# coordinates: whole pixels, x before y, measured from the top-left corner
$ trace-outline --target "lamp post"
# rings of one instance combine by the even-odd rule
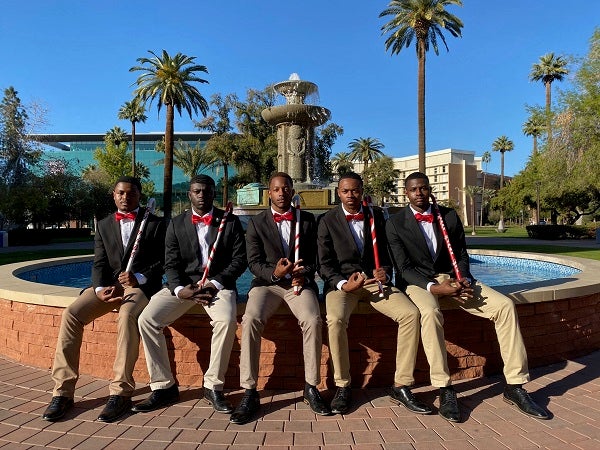
[[[535,182],[536,186],[536,204],[537,212],[537,223],[539,226],[541,218],[540,215],[540,188],[541,182],[539,181],[537,181]]]

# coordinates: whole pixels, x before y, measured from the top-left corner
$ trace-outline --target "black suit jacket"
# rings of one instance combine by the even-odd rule
[[[98,222],[95,237],[94,261],[92,271],[92,283],[94,287],[116,285],[118,274],[124,271],[128,263],[132,248],[145,212],[145,208],[139,208],[132,233],[126,248],[123,248],[120,225],[113,213]],[[139,286],[148,298],[158,291],[162,285],[164,254],[165,227],[163,219],[150,214],[146,223],[139,246],[137,255],[134,260],[131,272],[136,273],[141,273],[147,278],[147,282]]]
[[[275,222],[270,208],[249,219],[246,235],[249,269],[255,277],[252,282],[252,287],[290,283],[284,279],[276,283],[272,282],[271,277],[278,260],[284,257],[295,263],[294,243],[296,222],[296,213],[294,209],[294,219],[290,225],[289,253],[285,254],[277,226]],[[305,276],[310,286],[318,293],[318,289],[314,280],[316,267],[316,221],[314,215],[306,211],[301,211],[300,226],[300,257],[303,261],[302,265],[305,267]]]
[[[372,276],[375,265],[371,235],[368,209],[363,208],[364,220],[364,244],[362,253],[358,249],[351,232],[343,210],[341,204],[319,217],[318,227],[318,271],[325,284],[325,293],[335,289],[338,283],[343,280],[347,280],[352,273],[363,272],[368,276]],[[392,266],[389,256],[385,228],[385,219],[382,212],[379,208],[375,208],[374,212],[380,264],[387,272],[391,280]]]
[[[200,281],[203,274],[201,253],[196,227],[192,222],[192,210],[187,211],[173,218],[167,229],[165,249],[165,270],[169,288],[172,293],[177,286],[185,286]],[[246,249],[243,231],[239,218],[233,214],[229,214],[226,220],[226,224],[217,246],[207,279],[214,279],[223,285],[225,289],[236,290],[236,279],[244,272],[247,266],[246,257]],[[218,228],[225,212],[215,207],[213,211],[213,219],[208,232],[208,240],[212,247],[217,235]]]
[[[396,214],[391,216],[386,225],[386,232],[396,273],[396,285],[403,290],[408,284],[417,286],[426,289],[428,283],[432,281],[435,274],[445,273],[455,278],[451,260],[440,229],[437,223],[437,219],[433,222],[437,240],[436,256],[435,261],[431,255],[421,228],[410,207],[406,206]],[[462,276],[473,279],[471,275],[464,231],[462,223],[455,210],[441,206],[440,211],[446,225],[450,241]]]

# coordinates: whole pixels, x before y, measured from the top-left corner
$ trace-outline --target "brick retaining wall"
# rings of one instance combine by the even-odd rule
[[[600,348],[600,293],[569,299],[516,305],[531,367],[540,366],[589,353]],[[0,353],[24,364],[47,369],[51,369],[62,308],[30,304],[0,299]],[[353,385],[357,387],[387,387],[393,382],[397,327],[393,321],[361,304],[350,320],[349,337]],[[470,315],[458,309],[446,309],[444,313],[449,364],[453,379],[474,378],[501,372],[502,366],[495,332],[491,322]],[[274,315],[267,325],[263,336],[259,388],[298,390],[304,384],[301,334],[297,321],[292,315],[283,313]],[[187,314],[167,329],[173,367],[180,385],[201,386],[203,371],[207,368],[211,331],[207,316],[203,314]],[[85,327],[79,372],[108,380],[112,378],[117,313],[109,313]],[[239,387],[239,361],[241,329],[239,325],[227,375],[226,388],[234,389]],[[323,340],[323,354],[321,363],[322,387],[333,385],[328,364],[327,332],[324,323]],[[429,383],[428,365],[420,348],[415,373],[416,383]],[[134,376],[138,382],[148,382],[148,377],[142,348]]]

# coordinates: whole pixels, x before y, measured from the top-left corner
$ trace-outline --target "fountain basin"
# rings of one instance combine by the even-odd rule
[[[470,250],[473,255],[511,256],[560,263],[580,269],[580,273],[555,280],[498,287],[515,301],[529,357],[530,368],[585,354],[600,348],[600,281],[597,276],[600,262],[583,259],[526,253],[482,250]],[[0,275],[4,281],[0,290],[0,341],[3,355],[23,363],[44,368],[51,368],[62,309],[76,298],[80,289],[35,283],[17,278],[15,273],[60,263],[85,261],[91,258],[79,256],[0,266]],[[390,319],[372,310],[369,305],[361,303],[350,319],[349,334],[353,384],[357,386],[386,387],[393,381],[396,326]],[[453,379],[471,378],[500,372],[502,367],[495,332],[490,322],[467,314],[449,302],[443,302],[448,357]],[[301,335],[295,318],[283,306],[267,325],[263,338],[259,388],[297,389],[303,385],[302,352]],[[196,307],[167,329],[173,367],[180,384],[201,386],[203,371],[208,367],[208,345],[212,333],[207,317],[201,307]],[[107,379],[112,377],[117,314],[112,312],[86,326],[82,347],[81,372]],[[235,388],[239,385],[238,374],[240,329],[227,374],[227,388]],[[328,363],[327,332],[323,329],[322,385],[332,384]],[[415,375],[417,382],[428,383],[428,364],[420,350]],[[147,382],[148,378],[142,351],[135,372],[136,381]],[[245,304],[238,304],[238,322],[243,314]]]
[[[264,120],[272,124],[280,124],[293,123],[308,126],[318,126],[329,120],[330,116],[330,110],[321,106],[302,104],[287,104],[270,107],[265,109],[260,113]]]

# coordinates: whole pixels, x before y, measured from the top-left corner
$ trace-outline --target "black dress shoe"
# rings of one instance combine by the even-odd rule
[[[61,418],[65,415],[67,411],[73,407],[74,403],[73,398],[62,396],[53,396],[49,405],[46,409],[42,416],[42,419],[48,421],[53,421],[57,420]]]
[[[131,408],[131,412],[150,412],[167,406],[178,401],[179,399],[179,393],[177,385],[174,385],[165,389],[158,389],[153,391],[147,399],[137,404]]]
[[[550,418],[550,415],[541,407],[533,401],[525,389],[518,385],[506,385],[503,396],[504,401],[512,405],[515,405],[522,413],[538,419],[546,420]]]
[[[118,419],[131,410],[132,402],[130,396],[126,396],[110,395],[106,405],[99,416],[97,420],[101,422],[111,423]]]
[[[208,403],[212,405],[214,410],[219,413],[229,414],[233,412],[233,408],[231,404],[225,397],[222,391],[218,391],[204,388],[204,400]]]
[[[304,403],[308,404],[314,413],[319,415],[326,416],[331,415],[331,411],[330,409],[323,400],[320,394],[318,389],[314,386],[306,384],[304,390]]]
[[[420,414],[431,414],[432,410],[426,405],[418,401],[408,387],[404,386],[402,387],[391,386],[389,393],[390,399],[395,403],[403,406],[409,410],[415,413]]]
[[[254,389],[247,389],[237,408],[235,409],[230,418],[230,422],[239,425],[250,422],[255,414],[260,410],[260,398],[257,391]]]
[[[438,413],[445,419],[451,422],[460,422],[460,413],[458,405],[456,393],[453,387],[449,386],[440,388],[440,404]]]
[[[331,408],[331,412],[334,414],[345,414],[350,410],[352,402],[352,392],[350,387],[338,387],[335,395],[330,404]]]

